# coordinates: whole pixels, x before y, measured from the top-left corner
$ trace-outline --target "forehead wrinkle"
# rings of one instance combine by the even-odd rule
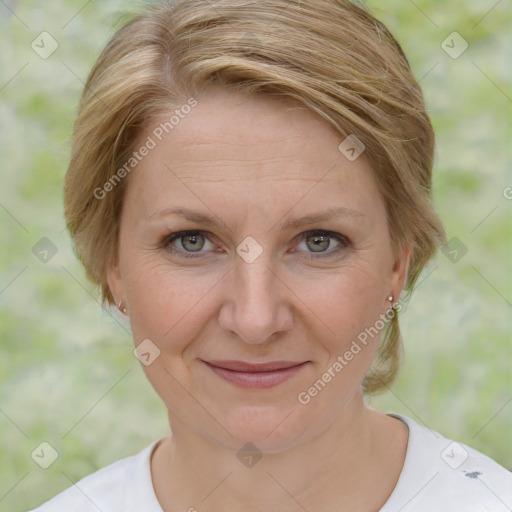
[[[198,165],[213,167],[218,167],[231,164],[254,164],[271,163],[275,162],[279,163],[284,162],[291,164],[304,164],[303,160],[297,159],[295,154],[290,155],[281,155],[273,157],[266,157],[258,159],[252,158],[225,158],[212,160],[211,158],[197,159],[192,160],[188,159],[187,162],[177,164],[181,167],[193,166]]]
[[[234,140],[231,138],[232,134],[226,135],[229,139],[223,138],[218,139],[210,138],[201,139],[195,133],[193,136],[193,140],[187,141],[188,137],[180,137],[176,139],[176,143],[181,147],[210,146],[218,145],[241,146],[247,146],[252,147],[256,144],[264,144],[267,146],[270,144],[281,144],[285,142],[297,139],[301,139],[304,141],[311,140],[311,136],[308,137],[302,134],[287,134],[281,137],[271,136],[273,137],[263,137],[259,138],[255,135],[259,132],[253,132],[251,133],[247,132],[247,136],[248,140]],[[245,132],[237,131],[236,133],[237,137]]]
[[[284,182],[294,181],[311,182],[321,182],[326,180],[325,173],[320,172],[302,161],[295,159],[291,161],[285,158],[276,158],[263,161],[241,160],[225,160],[217,161],[205,160],[181,162],[172,162],[164,167],[164,175],[168,165],[174,174],[184,181],[223,181],[227,182],[246,181],[260,181],[265,182],[269,181]],[[286,164],[290,169],[279,166],[278,168],[265,166],[266,163]]]
[[[266,136],[262,130],[255,131],[252,125],[249,130],[234,130],[222,137],[218,138],[205,133],[202,134],[188,129],[177,136],[175,140],[176,144],[184,148],[189,148],[220,145],[225,146],[242,147],[246,146],[251,147],[258,144],[263,144],[267,147],[272,144],[281,144],[296,140],[302,148],[304,142],[308,142],[312,140],[311,134],[295,133],[287,131],[280,136],[272,135],[272,137]],[[234,135],[238,138],[245,135],[247,140],[234,140]],[[258,138],[259,133],[263,135]]]
[[[222,176],[207,174],[188,174],[185,176],[179,176],[180,180],[186,183],[209,183],[207,182],[217,183],[254,182],[273,182],[277,183],[296,182],[317,183],[321,182],[321,178],[314,176],[309,177],[303,176],[287,176],[282,172],[277,172],[273,174],[262,176],[247,176],[242,173],[238,175],[228,176]]]

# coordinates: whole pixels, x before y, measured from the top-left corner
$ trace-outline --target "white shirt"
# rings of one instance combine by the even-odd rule
[[[404,465],[395,488],[380,512],[510,512],[512,508],[512,473],[507,470],[485,455],[461,443],[456,443],[402,415],[390,414],[406,423],[409,429],[409,437]],[[31,512],[163,512],[153,489],[150,467],[151,454],[160,440],[156,440],[139,453],[113,463],[83,478]]]

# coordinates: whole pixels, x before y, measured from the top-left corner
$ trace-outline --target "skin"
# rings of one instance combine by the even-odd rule
[[[353,340],[390,308],[389,295],[400,296],[407,274],[411,249],[393,255],[383,198],[364,153],[352,163],[337,148],[344,138],[308,109],[266,97],[246,96],[213,87],[197,98],[199,104],[142,160],[130,176],[121,218],[119,260],[108,270],[108,283],[116,300],[125,302],[136,346],[148,337],[161,354],[143,370],[166,406],[172,433],[159,442],[151,460],[152,483],[163,510],[238,511],[264,511],[329,510],[372,511],[381,507],[392,492],[404,463],[408,434],[404,423],[365,405],[361,384],[375,355],[380,337],[376,336],[305,406],[298,402],[298,394],[308,389],[350,346]],[[310,361],[290,379],[270,389],[242,389],[220,378],[201,361],[224,359],[263,362],[279,360]],[[340,207],[358,212],[281,230],[278,223]],[[236,248],[248,235],[256,240],[263,252],[250,264],[236,253]],[[215,226],[161,211],[180,206],[214,217],[220,224]],[[248,441],[255,445],[263,456],[253,467],[245,467],[236,454]],[[207,233],[194,244],[182,237],[163,247],[165,236],[184,230],[200,230]],[[325,233],[320,253],[307,230],[337,232],[350,240],[346,245]],[[155,126],[170,116],[164,115],[140,134],[141,145]],[[187,252],[200,256],[186,259]]]

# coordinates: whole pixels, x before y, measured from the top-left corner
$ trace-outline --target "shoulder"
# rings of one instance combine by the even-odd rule
[[[512,473],[484,454],[464,444],[453,441],[405,416],[392,414],[406,423],[409,429],[409,438],[404,466],[395,489],[381,512],[397,510],[420,512],[426,511],[447,512],[469,511],[473,512],[486,511],[500,512],[512,510]]]
[[[96,512],[100,510],[104,512],[130,511],[135,501],[147,499],[148,493],[150,502],[154,496],[151,480],[150,463],[151,454],[159,440],[152,443],[137,454],[119,460],[85,477],[36,508],[28,512]],[[147,512],[160,512],[162,509],[155,508]]]

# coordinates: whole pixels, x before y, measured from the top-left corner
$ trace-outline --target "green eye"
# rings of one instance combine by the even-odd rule
[[[316,230],[303,233],[301,243],[298,247],[301,251],[300,246],[303,242],[307,248],[303,252],[310,253],[312,258],[319,257],[326,257],[338,253],[350,245],[348,238],[341,234],[327,231]],[[334,249],[327,250],[333,246],[334,244]],[[335,239],[335,243],[331,242]]]
[[[194,234],[190,235],[180,236],[181,242],[181,247],[187,251],[196,252],[200,251],[205,245],[205,239],[204,235],[198,234]]]
[[[314,252],[323,252],[328,249],[331,243],[329,235],[308,235],[305,239],[307,246]]]
[[[173,233],[165,237],[160,246],[172,253],[185,257],[193,258],[196,257],[201,257],[201,254],[208,251],[202,251],[203,248],[209,244],[213,246],[207,237],[205,232],[194,230],[196,231],[185,231]]]

